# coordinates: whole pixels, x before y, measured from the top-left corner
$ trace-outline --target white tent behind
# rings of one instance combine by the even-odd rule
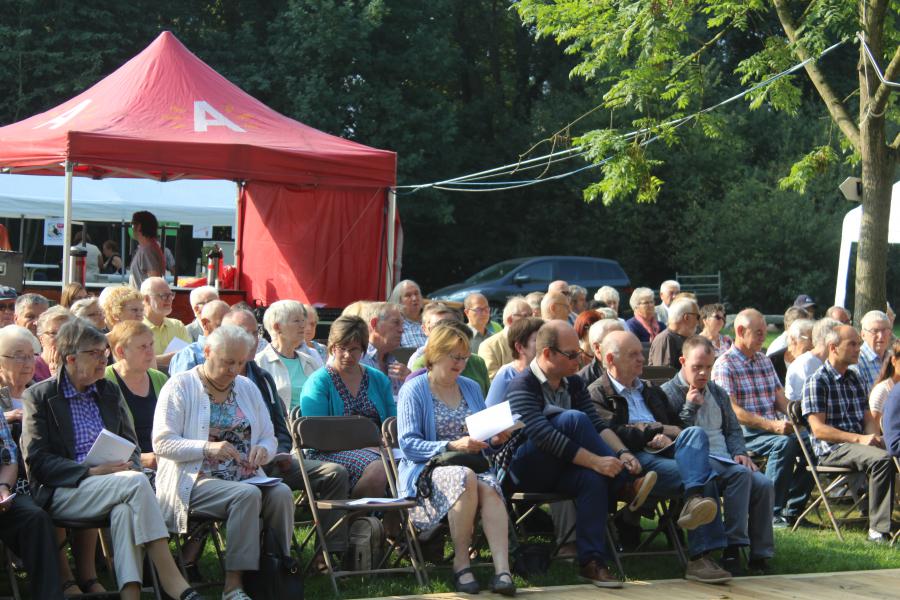
[[[843,221],[841,243],[839,255],[837,279],[834,304],[838,306],[846,306],[847,287],[852,244],[859,241],[862,213],[862,204],[849,211],[845,216]],[[888,244],[900,244],[900,182],[894,184],[892,191]]]
[[[140,210],[149,210],[161,221],[170,221],[198,226],[235,226],[237,188],[234,182],[219,180],[182,180],[163,183],[147,179],[112,178],[97,180],[77,176],[73,181],[73,218],[77,221],[129,222],[133,213]],[[22,217],[39,219],[62,216],[64,209],[64,188],[60,177],[5,174],[0,176],[0,217]]]

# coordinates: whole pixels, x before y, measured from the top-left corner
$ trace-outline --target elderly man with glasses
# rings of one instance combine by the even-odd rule
[[[175,353],[193,342],[183,323],[176,319],[167,317],[172,312],[175,295],[171,290],[167,282],[162,277],[148,277],[141,285],[141,292],[144,302],[144,323],[152,330],[154,341],[154,349],[159,367],[167,368]],[[175,350],[169,350],[169,346],[176,337],[185,342]]]
[[[868,394],[874,386],[877,380],[892,337],[892,331],[889,318],[885,312],[874,310],[865,314],[861,321],[862,329],[861,334],[863,343],[855,369]]]
[[[203,329],[201,323],[201,312],[204,306],[208,303],[219,299],[218,291],[213,286],[202,286],[191,290],[189,297],[189,302],[195,318],[186,328],[194,343],[200,338],[203,334]]]
[[[669,366],[675,369],[680,368],[680,360],[684,341],[696,333],[700,318],[699,307],[694,299],[686,298],[681,298],[672,302],[668,309],[668,327],[654,338],[650,346],[648,361],[649,366]]]
[[[472,331],[473,336],[470,342],[470,353],[477,353],[481,343],[493,335],[499,332],[502,328],[499,324],[490,320],[490,307],[487,298],[483,295],[479,293],[470,293],[464,300],[464,312],[469,326]]]

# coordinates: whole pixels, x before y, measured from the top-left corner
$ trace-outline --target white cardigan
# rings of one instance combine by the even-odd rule
[[[157,457],[156,494],[169,531],[186,534],[190,496],[203,462],[203,449],[209,438],[210,403],[195,368],[175,375],[161,388],[155,410],[152,434],[153,446]],[[244,376],[237,376],[235,383],[235,391],[238,405],[251,424],[251,446],[262,446],[267,452],[268,460],[275,456],[277,444],[269,412],[256,385]]]
[[[277,391],[285,407],[285,415],[290,413],[292,398],[291,382],[287,367],[283,363],[280,356],[271,344],[255,356],[255,361],[259,367],[271,374],[276,385]],[[294,354],[300,361],[304,373],[308,378],[317,368],[312,358],[298,350]]]

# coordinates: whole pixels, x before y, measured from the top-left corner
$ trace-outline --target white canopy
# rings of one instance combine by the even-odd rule
[[[129,222],[133,213],[140,210],[149,210],[161,221],[169,221],[199,226],[235,226],[237,188],[234,182],[219,180],[181,180],[164,183],[147,179],[110,178],[99,180],[76,176],[73,180],[72,218],[77,221],[90,221]],[[64,209],[64,179],[60,177],[4,174],[0,178],[0,217],[48,218],[62,216]]]
[[[852,243],[859,242],[862,213],[862,206],[860,205],[848,212],[843,219],[842,234],[839,256],[837,279],[835,295],[835,306],[846,306],[847,284]],[[888,244],[900,244],[900,182],[894,184],[892,191]]]

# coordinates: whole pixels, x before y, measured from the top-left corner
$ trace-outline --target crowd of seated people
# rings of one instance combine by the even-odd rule
[[[390,494],[390,474],[377,447],[338,451],[296,450],[290,427],[294,417],[358,416],[381,426],[396,417],[399,497],[415,500],[408,517],[414,530],[425,536],[447,523],[453,548],[452,581],[457,592],[478,593],[481,586],[471,567],[473,534],[480,523],[493,565],[492,592],[515,595],[507,498],[514,493],[555,493],[564,498],[551,512],[560,552],[575,558],[578,577],[599,587],[620,587],[623,579],[610,568],[614,550],[608,547],[608,519],[624,541],[640,534],[641,517],[659,500],[671,500],[678,526],[687,533],[686,579],[719,584],[741,574],[767,572],[776,550],[774,530],[794,525],[810,499],[814,484],[802,456],[802,443],[820,465],[852,468],[866,474],[868,540],[876,545],[890,539],[896,468],[892,457],[900,455],[900,353],[888,312],[871,311],[853,328],[846,309],[831,306],[818,321],[812,299],[802,294],[785,314],[785,334],[765,353],[766,321],[759,311],[744,308],[733,319],[734,338],[721,334],[727,319],[722,304],[703,305],[671,281],[663,282],[658,306],[653,289],[639,286],[628,299],[634,316],[619,319],[619,291],[604,286],[591,297],[585,289],[554,280],[545,292],[511,297],[494,323],[486,297],[473,293],[460,305],[424,300],[419,285],[409,279],[399,283],[387,302],[355,302],[330,324],[326,344],[315,340],[318,315],[312,306],[286,298],[268,306],[260,324],[252,311],[222,301],[214,287],[197,288],[189,297],[194,320],[186,324],[171,316],[174,293],[165,280],[151,273],[136,288],[116,285],[94,299],[82,286],[70,285],[57,307],[41,296],[1,288],[0,346],[0,536],[31,574],[32,596],[46,599],[102,591],[95,560],[100,522],[112,541],[115,584],[122,598],[139,598],[146,556],[154,564],[162,590],[172,598],[201,598],[180,572],[167,545],[170,535],[187,535],[183,562],[196,562],[200,549],[190,517],[195,513],[226,523],[223,600],[246,600],[244,573],[259,569],[261,527],[273,531],[277,551],[288,557],[294,532],[294,492],[306,491],[305,470],[316,499],[380,498]],[[481,440],[469,436],[466,418],[506,401],[522,425]],[[135,443],[133,454],[121,462],[87,466],[85,457],[104,428]],[[322,515],[328,551],[339,556],[348,549],[348,526],[334,510]],[[789,402],[798,402],[808,427],[797,435],[787,417]],[[383,528],[392,540],[405,526],[385,511]],[[86,520],[94,524],[67,533],[60,523]],[[645,365],[664,370],[665,380],[644,378]],[[317,570],[328,570],[320,546],[312,561]],[[278,478],[260,486],[246,481],[256,476]],[[74,570],[64,544],[69,539]]]

